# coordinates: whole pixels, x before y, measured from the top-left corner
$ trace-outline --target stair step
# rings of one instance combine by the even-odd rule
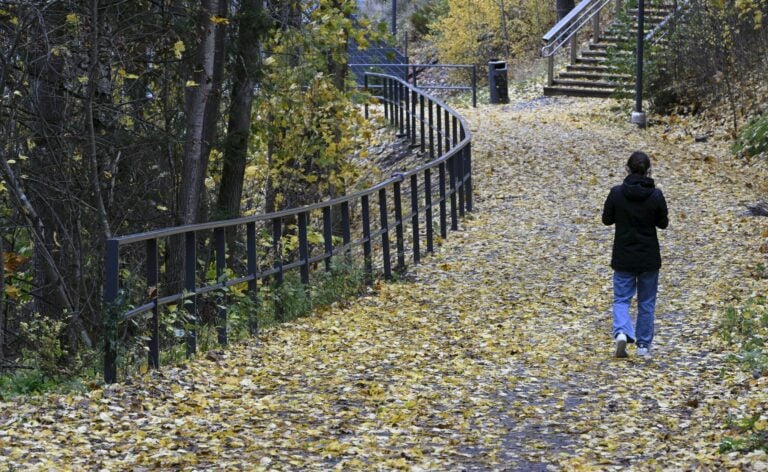
[[[575,60],[577,64],[602,65],[606,63],[608,59],[604,58],[584,57],[579,57]]]
[[[544,89],[544,96],[568,96],[583,97],[606,98],[613,96],[615,91],[612,89],[603,89],[575,88],[552,86],[546,86]]]
[[[581,51],[582,57],[608,58],[608,55],[606,50],[583,50]]]
[[[582,72],[605,73],[615,72],[617,71],[616,67],[605,65],[583,65],[576,64],[567,66],[567,71],[572,72]]]
[[[577,80],[560,79],[556,79],[552,81],[554,86],[563,86],[577,88],[611,89],[615,89],[617,84],[605,81]]]
[[[633,76],[626,74],[608,73],[572,72],[565,71],[559,74],[559,79],[574,79],[597,80],[602,80],[616,82],[627,82],[632,80]]]

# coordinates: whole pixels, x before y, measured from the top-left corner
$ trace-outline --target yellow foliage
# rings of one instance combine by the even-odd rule
[[[543,33],[554,24],[554,13],[551,2],[543,2],[536,0],[510,0],[504,3],[504,11],[503,22],[500,3],[492,0],[480,0],[473,2],[465,2],[458,0],[448,0],[448,14],[437,22],[433,27],[440,39],[436,41],[442,62],[449,63],[473,63],[481,65],[493,58],[503,58],[510,59],[526,55],[537,50],[537,46]]]

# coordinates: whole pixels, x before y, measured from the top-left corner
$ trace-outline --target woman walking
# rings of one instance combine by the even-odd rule
[[[613,333],[616,357],[627,357],[627,343],[637,343],[637,356],[646,356],[650,354],[654,333],[655,308],[661,257],[656,228],[665,229],[668,225],[668,211],[666,201],[661,190],[656,187],[651,175],[651,162],[646,154],[638,151],[631,154],[627,164],[628,175],[622,184],[612,188],[604,205],[602,220],[605,225],[615,224],[615,231],[611,263],[614,273]],[[629,312],[631,300],[637,294],[638,310],[635,327]]]

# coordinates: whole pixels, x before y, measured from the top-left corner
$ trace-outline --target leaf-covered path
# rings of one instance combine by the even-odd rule
[[[640,133],[598,101],[540,100],[528,105],[464,110],[473,129],[477,212],[413,273],[414,282],[377,285],[373,294],[262,335],[260,341],[142,379],[89,393],[0,403],[0,468],[111,470],[175,469],[374,470],[503,470],[644,469],[719,470],[729,466],[766,469],[766,456],[721,456],[717,451],[728,415],[744,405],[765,409],[766,378],[755,380],[729,365],[715,334],[719,313],[733,294],[767,289],[746,275],[768,226],[767,220],[746,216],[744,204],[756,201],[761,181],[702,145],[693,146],[655,130]],[[612,358],[610,334],[611,271],[608,267],[612,229],[601,225],[599,215],[609,187],[621,181],[626,157],[636,148],[648,151],[655,163],[654,173],[670,204],[670,228],[661,235],[664,256],[654,351],[650,360]]]

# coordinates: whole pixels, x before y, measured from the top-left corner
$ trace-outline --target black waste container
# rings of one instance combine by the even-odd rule
[[[488,79],[490,90],[490,103],[497,104],[509,103],[507,69],[507,64],[503,61],[490,61],[488,64]]]

